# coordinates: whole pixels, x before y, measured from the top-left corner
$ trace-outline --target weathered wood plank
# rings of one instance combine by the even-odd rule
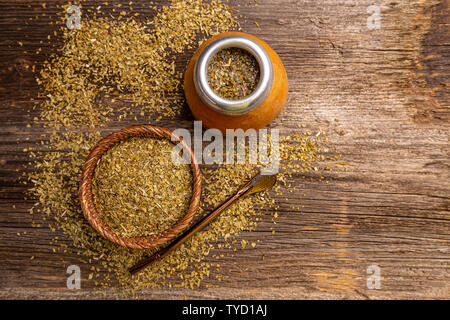
[[[374,1],[294,0],[271,1],[260,0],[258,7],[241,6],[243,30],[259,36],[271,44],[284,61],[289,76],[290,94],[286,109],[273,125],[287,132],[303,122],[312,132],[322,131],[336,145],[346,166],[336,166],[331,173],[318,172],[307,177],[317,178],[323,175],[330,179],[329,185],[299,177],[292,180],[298,190],[276,199],[280,209],[276,226],[265,216],[256,232],[243,234],[244,239],[259,241],[257,247],[241,250],[221,260],[221,275],[228,275],[219,283],[212,276],[204,284],[216,286],[195,291],[180,289],[144,290],[143,296],[150,298],[336,298],[450,298],[449,143],[449,86],[450,78],[449,53],[450,42],[448,1],[379,1],[381,12],[381,29],[368,30],[367,9]],[[40,110],[33,110],[29,98],[37,96],[34,74],[23,66],[37,64],[37,70],[52,49],[39,43],[54,31],[48,20],[54,12],[53,4],[60,1],[47,1],[47,17],[28,20],[43,12],[40,1],[3,1],[0,5],[0,112],[3,116],[0,142],[0,296],[6,298],[83,298],[92,293],[93,281],[87,281],[89,265],[82,264],[79,257],[71,253],[52,253],[53,245],[49,243],[54,235],[47,227],[32,228],[28,210],[34,201],[24,199],[27,186],[20,183],[20,176],[29,159],[21,150],[37,143],[42,130],[25,126]],[[80,264],[82,271],[82,290],[66,290],[66,267],[71,264]],[[379,265],[382,278],[381,290],[371,290],[366,287],[367,269],[371,265]],[[181,119],[163,121],[160,125],[177,128],[180,120],[193,120],[187,111]],[[183,70],[192,51],[178,58],[177,68]],[[110,131],[133,123],[122,122],[111,125]],[[135,5],[136,11],[151,14],[147,7]],[[58,234],[61,242],[72,245],[63,234]],[[42,46],[42,54],[33,53]],[[113,292],[105,291],[106,296],[113,296]]]

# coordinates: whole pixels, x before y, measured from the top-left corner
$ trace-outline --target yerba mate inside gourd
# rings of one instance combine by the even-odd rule
[[[256,88],[259,82],[260,76],[260,72],[259,65],[254,56],[245,50],[238,48],[227,48],[220,51],[211,58],[208,67],[208,84],[215,93],[223,98],[230,100],[239,100],[251,94]]]
[[[137,237],[161,232],[169,228],[182,218],[189,208],[192,192],[193,177],[189,164],[177,164],[172,161],[171,153],[174,146],[170,141],[135,137],[116,144],[104,154],[96,167],[92,186],[93,186],[94,203],[101,218],[114,233],[123,237]]]

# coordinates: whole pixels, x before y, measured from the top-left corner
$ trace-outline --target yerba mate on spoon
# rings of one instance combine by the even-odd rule
[[[133,274],[141,270],[153,262],[161,258],[170,252],[174,250],[191,238],[194,234],[203,229],[223,211],[236,201],[248,195],[268,190],[274,186],[277,179],[276,174],[270,175],[264,175],[260,173],[244,185],[233,195],[224,202],[218,207],[186,231],[179,238],[175,240],[166,247],[160,250],[151,256],[142,260],[130,268],[129,273]]]

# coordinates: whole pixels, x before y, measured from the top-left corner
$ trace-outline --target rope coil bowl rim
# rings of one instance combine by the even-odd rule
[[[142,125],[125,128],[108,135],[96,144],[86,159],[82,171],[79,195],[83,214],[91,226],[100,234],[105,238],[121,246],[131,249],[146,249],[154,247],[164,243],[180,234],[192,220],[198,210],[199,206],[201,191],[201,174],[198,162],[193,151],[180,136],[168,129],[160,127],[148,125]],[[122,237],[116,234],[101,220],[94,203],[94,197],[92,191],[92,183],[96,167],[98,162],[105,153],[113,146],[132,137],[139,137],[159,139],[167,139],[173,143],[178,143],[190,158],[191,169],[193,176],[193,191],[191,201],[188,209],[184,216],[169,228],[162,232],[140,237]]]

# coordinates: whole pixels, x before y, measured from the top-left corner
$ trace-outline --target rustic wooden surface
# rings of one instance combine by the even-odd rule
[[[222,260],[220,274],[228,275],[221,283],[209,278],[206,283],[217,287],[196,290],[178,289],[145,290],[142,294],[148,298],[316,298],[320,299],[335,298],[450,298],[449,144],[450,58],[449,1],[313,0],[258,0],[258,7],[242,5],[241,11],[246,17],[240,20],[244,30],[259,36],[272,45],[285,63],[290,83],[288,106],[273,125],[285,129],[294,128],[301,122],[314,132],[323,131],[343,154],[340,162],[331,173],[316,173],[331,179],[329,184],[295,179],[299,192],[277,199],[281,207],[278,222],[274,226],[269,217],[263,221],[255,232],[242,235],[249,240],[261,239],[256,248],[248,248]],[[1,116],[0,148],[0,298],[86,298],[95,286],[87,278],[90,265],[82,265],[82,290],[66,289],[66,267],[71,264],[79,264],[79,257],[66,253],[52,253],[50,241],[54,235],[48,228],[32,228],[28,210],[34,201],[24,199],[27,187],[20,183],[20,177],[28,161],[27,154],[21,150],[38,143],[40,128],[25,126],[40,110],[29,112],[33,104],[28,100],[37,95],[36,75],[24,66],[36,64],[38,68],[51,51],[51,46],[40,44],[53,30],[46,17],[32,18],[45,12],[48,16],[54,14],[56,1],[47,1],[47,8],[43,9],[40,1],[4,1],[0,2],[0,112]],[[381,7],[381,28],[372,30],[367,27],[367,7],[374,4]],[[366,284],[369,265],[379,266],[382,278],[380,289],[369,289]],[[178,68],[185,66],[191,53],[179,58]],[[174,128],[178,121],[159,123]],[[61,233],[60,242],[71,242]],[[137,12],[148,13],[136,3]],[[117,129],[131,123],[116,123]],[[38,47],[43,47],[41,54],[34,53]],[[15,234],[25,231],[27,235],[19,237]],[[112,291],[105,291],[106,296],[112,296]],[[184,118],[192,120],[187,111]],[[271,227],[277,232],[272,236]],[[295,209],[301,204],[301,212]]]

